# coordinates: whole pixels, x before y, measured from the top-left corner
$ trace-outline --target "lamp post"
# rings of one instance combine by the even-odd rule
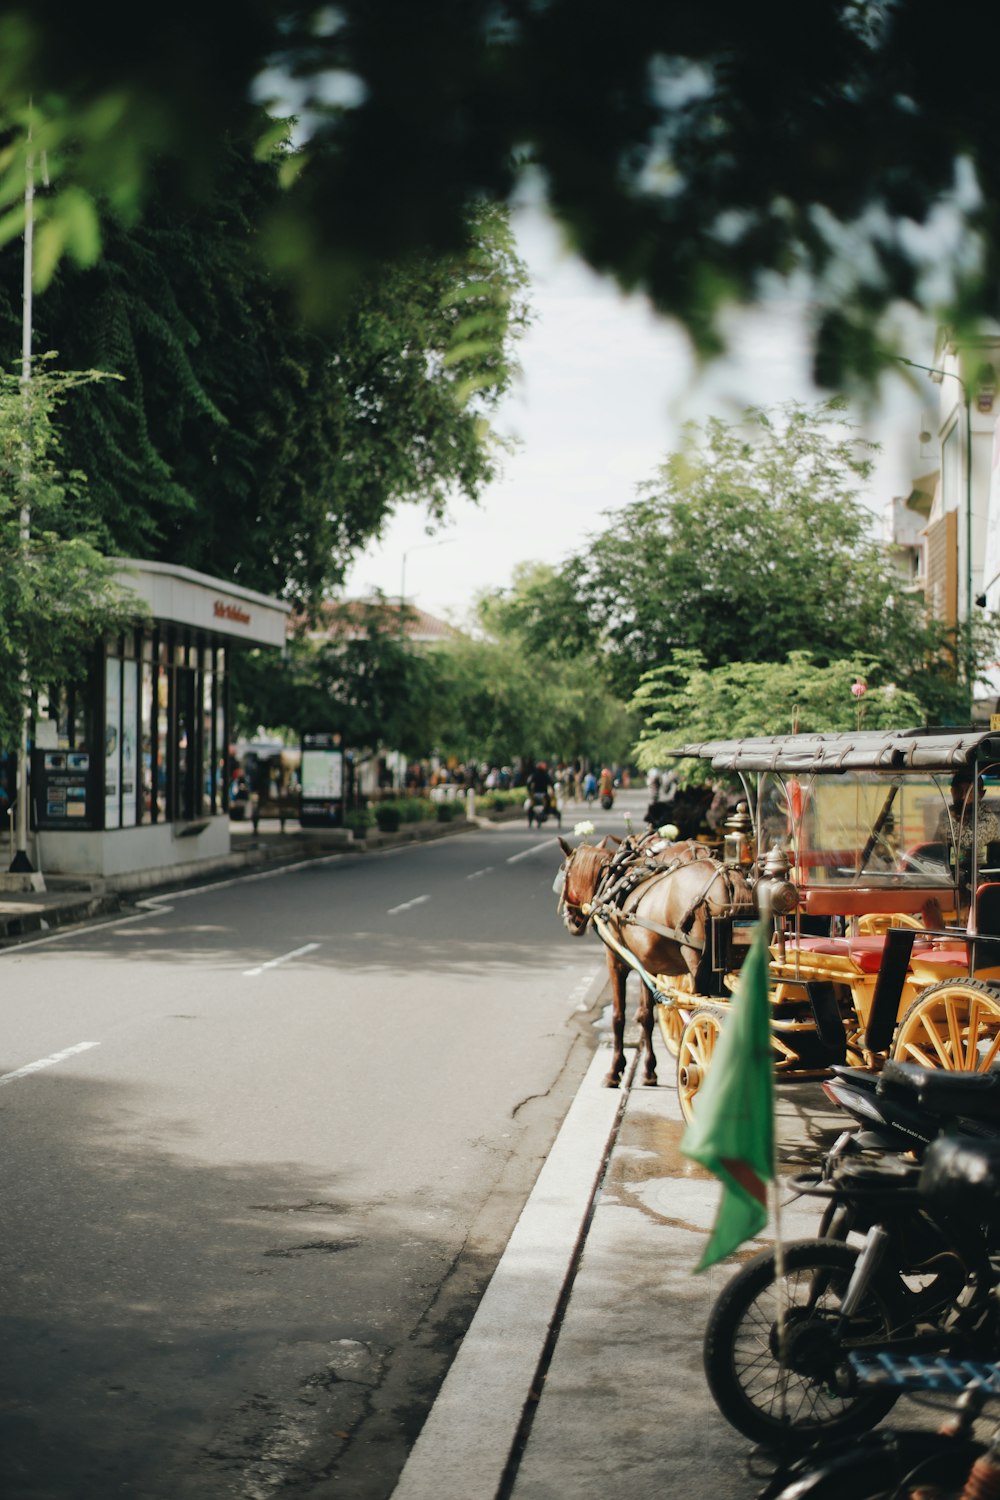
[[[938,384],[945,376],[957,380],[962,391],[965,414],[965,539],[966,561],[965,575],[966,613],[965,669],[970,724],[973,716],[974,686],[973,682],[972,615],[973,598],[972,589],[972,460],[971,437],[971,401],[969,389],[960,375],[953,371],[923,365],[902,356],[896,356],[897,362],[925,372]]]
[[[22,302],[22,360],[20,380],[25,428],[30,420],[30,396],[32,372],[34,169],[31,122],[28,118],[24,205],[25,215]],[[18,770],[16,794],[16,849],[9,868],[11,873],[34,874],[27,852],[29,813],[28,756],[30,705],[28,699],[28,672],[22,657],[20,680],[23,698],[18,755]],[[30,467],[30,442],[25,430],[21,482],[20,539],[22,548],[26,548],[29,539],[31,517],[29,499]]]

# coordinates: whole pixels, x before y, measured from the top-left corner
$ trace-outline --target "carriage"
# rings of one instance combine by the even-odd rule
[[[680,1108],[690,1118],[762,907],[773,925],[770,958],[771,1031],[777,1078],[809,1078],[844,1063],[878,1069],[888,1055],[948,1070],[986,1070],[1000,1057],[1000,819],[982,794],[953,801],[952,778],[969,778],[988,795],[990,778],[1000,779],[1000,733],[982,730],[917,729],[836,734],[804,734],[682,745],[672,754],[705,762],[713,777],[738,778],[745,804],[727,826],[720,866],[743,877],[752,901],[705,912],[699,949],[670,974],[633,958],[633,943],[606,903],[594,902],[589,918],[616,960],[638,970],[668,1050],[675,1056]],[[644,839],[647,866],[677,846]]]

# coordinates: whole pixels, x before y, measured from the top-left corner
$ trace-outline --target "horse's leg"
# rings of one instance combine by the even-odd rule
[[[644,1048],[644,1085],[657,1086],[656,1058],[653,1047],[654,997],[648,986],[642,982],[640,990],[640,1001],[635,1020],[641,1029]]]
[[[612,1037],[613,1053],[610,1069],[604,1080],[605,1086],[611,1088],[617,1088],[625,1066],[624,1041],[625,1015],[625,994],[628,968],[609,947],[607,951],[607,961],[612,993]]]

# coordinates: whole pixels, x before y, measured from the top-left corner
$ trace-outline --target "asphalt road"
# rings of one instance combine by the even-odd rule
[[[600,949],[564,934],[550,885],[561,857],[552,831],[508,825],[380,855],[344,856],[152,901],[136,916],[0,954],[3,1233],[0,1237],[0,1493],[12,1500],[88,1500],[345,1495],[366,1500],[388,1495],[591,1057],[593,1017],[582,1010],[599,990]],[[621,806],[610,816],[580,812],[604,827],[622,831]]]

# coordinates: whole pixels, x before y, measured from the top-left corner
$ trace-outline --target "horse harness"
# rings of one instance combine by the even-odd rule
[[[615,919],[620,926],[636,925],[700,953],[705,952],[705,941],[692,935],[691,930],[699,910],[706,905],[711,887],[721,878],[726,888],[728,909],[732,911],[743,906],[736,895],[732,872],[727,866],[717,863],[708,852],[695,852],[689,848],[663,865],[649,856],[628,862],[622,859],[622,849],[607,865],[599,881],[591,906],[590,918]],[[626,900],[640,888],[643,894],[655,883],[670,876],[683,865],[711,862],[712,868],[701,891],[689,905],[677,927],[669,927],[624,909]],[[610,879],[607,889],[601,887]]]

